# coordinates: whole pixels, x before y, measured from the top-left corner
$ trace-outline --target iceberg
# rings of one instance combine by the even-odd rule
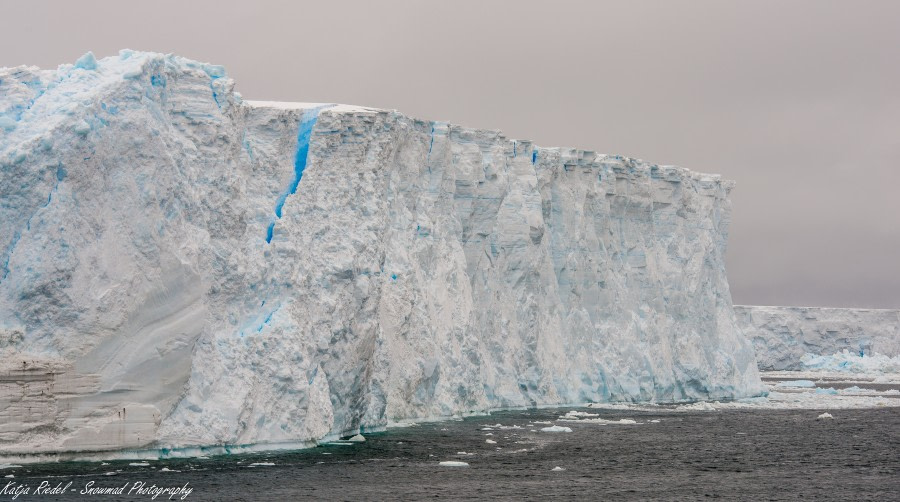
[[[730,218],[730,181],[680,168],[571,148],[546,148],[493,131],[413,118],[396,111],[337,104],[244,101],[222,67],[174,56],[126,50],[100,60],[90,54],[55,70],[24,67],[0,69],[0,348],[3,352],[0,402],[0,456],[122,450],[177,455],[307,446],[382,428],[390,423],[485,412],[491,409],[591,402],[684,402],[734,399],[763,393],[752,346],[737,325],[723,262]]]
[[[868,358],[878,355],[889,358],[900,358],[900,310],[876,309],[800,307],[747,306],[739,305],[734,307],[740,327],[753,344],[761,370],[803,370],[811,367],[804,358],[819,356],[827,357],[834,355],[835,365],[828,365],[824,360],[814,363],[815,367],[825,368],[839,364],[839,359],[850,361],[854,367],[867,366]],[[838,355],[845,353],[858,356],[857,358],[843,358]]]

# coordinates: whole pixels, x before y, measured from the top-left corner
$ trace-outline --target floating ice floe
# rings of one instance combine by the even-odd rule
[[[774,386],[779,387],[807,388],[813,388],[816,386],[814,381],[809,380],[794,380],[790,381],[785,381],[779,382]]]
[[[457,461],[441,461],[438,465],[445,467],[469,467],[469,464],[467,462]]]
[[[696,402],[677,406],[678,411],[715,411],[717,410],[716,406],[712,403],[706,402]],[[714,404],[720,404],[717,400]]]
[[[366,438],[361,434],[357,434],[347,440],[349,441],[358,443],[359,442],[365,442]]]
[[[264,466],[275,466],[275,463],[269,462],[257,462],[249,465],[249,467]]]
[[[610,424],[629,425],[638,424],[638,422],[629,418],[625,418],[617,420],[611,420],[599,418],[599,414],[594,414],[575,411],[571,411],[560,417],[559,421],[570,422],[575,422],[601,424]]]
[[[145,467],[150,465],[150,464],[146,462],[133,462],[128,464],[130,465],[128,466],[132,466]]]
[[[588,418],[591,417],[597,417],[600,415],[598,414],[593,414],[588,412],[576,411],[578,410],[573,410],[566,413],[565,416],[570,418],[575,417],[584,417]]]
[[[552,469],[551,470],[551,471],[555,472],[559,472],[567,470],[566,469],[559,466],[557,466]]]
[[[568,427],[553,425],[555,426],[546,427],[539,429],[543,432],[565,432],[569,433],[572,432],[572,429]]]
[[[833,415],[827,412],[824,412],[817,417],[817,420],[828,419],[834,419]]]
[[[497,444],[497,442],[493,440],[489,439],[488,438],[485,442],[488,444]]]

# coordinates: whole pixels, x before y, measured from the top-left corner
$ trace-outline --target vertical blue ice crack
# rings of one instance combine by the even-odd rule
[[[538,152],[536,148],[532,150],[532,163],[533,165],[536,164],[536,163]]]
[[[288,196],[296,193],[300,181],[303,173],[306,168],[312,131],[317,121],[318,115],[321,109],[334,105],[325,105],[318,107],[303,111],[298,132],[297,148],[294,160],[294,174],[287,188],[277,199],[274,210],[275,218],[270,223],[267,229],[266,242],[270,243],[272,239],[276,220],[281,218],[283,213],[283,208]]]
[[[432,152],[434,142],[435,122],[432,122],[431,132],[430,143],[428,153],[428,157],[429,159]]]

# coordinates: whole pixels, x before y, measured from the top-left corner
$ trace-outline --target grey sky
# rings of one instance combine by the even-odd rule
[[[900,1],[670,1],[648,2],[482,1],[238,2],[181,0],[48,2],[31,0],[0,5],[0,66],[31,64],[52,68],[92,49],[98,57],[116,54],[121,47],[172,53],[224,65],[246,99],[339,102],[397,109],[413,116],[501,130],[511,137],[532,139],[543,146],[575,146],[722,174],[737,181],[728,257],[729,275],[735,303],[899,308],[900,300]]]

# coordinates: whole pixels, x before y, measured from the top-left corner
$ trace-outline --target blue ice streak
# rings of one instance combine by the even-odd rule
[[[294,175],[285,191],[277,199],[274,210],[275,215],[277,219],[281,219],[283,212],[283,207],[288,196],[296,193],[300,181],[307,164],[311,135],[320,111],[322,107],[309,110],[304,110],[301,117],[298,134],[297,148],[294,160]],[[275,225],[275,219],[269,225],[267,229],[266,242],[270,243],[272,239]]]
[[[278,218],[282,218],[282,208],[288,196],[296,193],[300,180],[307,164],[311,134],[317,120],[319,110],[319,108],[303,112],[298,134],[298,145],[294,161],[294,175],[286,191],[278,198],[275,208],[275,214]]]

